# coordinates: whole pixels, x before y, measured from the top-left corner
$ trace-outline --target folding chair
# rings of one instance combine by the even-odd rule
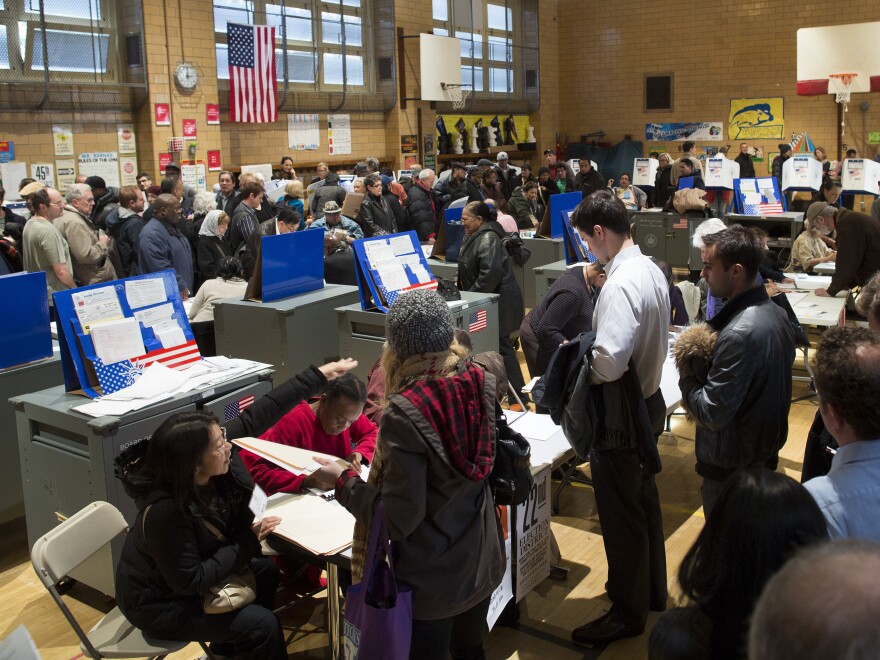
[[[187,646],[189,642],[160,640],[146,635],[127,620],[117,607],[112,610],[86,634],[60,596],[57,586],[73,570],[119,534],[128,531],[127,523],[118,509],[106,502],[94,502],[72,516],[36,541],[31,552],[31,560],[35,571],[80,640],[80,648],[85,656],[91,658],[162,658]],[[203,644],[202,648],[212,657]]]

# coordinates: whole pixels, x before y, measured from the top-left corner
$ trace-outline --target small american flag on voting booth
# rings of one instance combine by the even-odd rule
[[[487,325],[487,312],[486,309],[470,313],[468,321],[468,333],[475,333],[486,329]]]
[[[224,422],[237,418],[243,411],[254,403],[255,398],[252,394],[239,400],[227,404],[224,408]]]

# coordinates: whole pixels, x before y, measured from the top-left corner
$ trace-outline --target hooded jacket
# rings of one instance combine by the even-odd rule
[[[460,290],[499,294],[499,336],[506,336],[518,329],[524,317],[524,307],[522,293],[512,273],[510,258],[501,242],[505,233],[502,227],[495,221],[485,222],[472,234],[463,241],[459,256],[458,277],[458,285]]]
[[[737,469],[755,466],[776,470],[779,451],[787,439],[791,389],[791,368],[795,353],[794,332],[785,312],[770,300],[761,285],[750,289],[727,301],[723,309],[709,321],[708,326],[718,334],[705,377],[698,374],[682,375],[679,383],[684,406],[697,422],[696,437],[696,472],[705,478],[722,480]],[[693,357],[698,357],[705,342],[693,342]],[[680,362],[691,358],[676,349],[676,359]]]
[[[369,527],[377,498],[383,501],[389,532],[396,549],[395,571],[398,582],[413,588],[413,619],[432,620],[456,616],[491,596],[504,574],[503,540],[488,479],[495,453],[495,378],[475,365],[465,364],[456,376],[420,380],[389,398],[382,420],[370,484],[350,475],[337,490],[337,498],[363,524]],[[365,558],[355,553],[353,564],[357,579]],[[382,472],[379,483],[374,482],[373,469]]]

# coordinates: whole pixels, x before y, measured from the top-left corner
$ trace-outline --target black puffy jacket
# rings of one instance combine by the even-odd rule
[[[419,183],[414,183],[409,190],[406,205],[406,212],[410,227],[417,232],[420,241],[427,241],[435,232],[435,208],[432,191],[428,190]]]
[[[792,385],[791,370],[795,354],[794,332],[785,312],[770,300],[763,286],[748,290],[731,299],[708,323],[718,334],[705,385],[694,375],[683,377],[680,382],[682,394],[697,423],[696,438],[697,473],[706,478],[723,479],[737,469],[758,466],[775,471],[779,452],[787,438]]]
[[[482,224],[473,234],[466,236],[462,244],[458,264],[458,286],[462,290],[499,294],[499,336],[507,336],[518,329],[524,317],[524,306],[522,293],[512,273],[510,258],[501,242],[505,232],[497,221],[490,221]]]

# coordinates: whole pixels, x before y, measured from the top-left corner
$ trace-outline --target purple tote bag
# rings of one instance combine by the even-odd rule
[[[398,586],[395,579],[391,544],[387,528],[383,504],[380,499],[375,508],[363,574],[361,582],[349,587],[346,594],[343,636],[343,657],[347,660],[405,660],[409,657],[412,622],[412,594],[410,588]]]

